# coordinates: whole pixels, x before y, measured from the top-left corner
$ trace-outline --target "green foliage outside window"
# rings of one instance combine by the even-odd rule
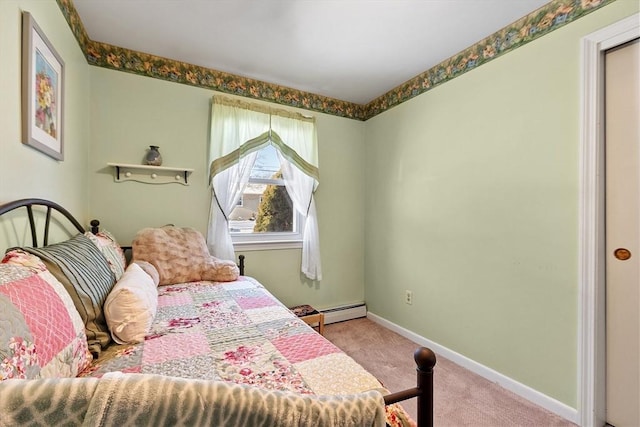
[[[268,185],[263,193],[261,202],[258,207],[258,212],[253,232],[289,232],[293,231],[293,206],[290,198],[284,185]],[[282,174],[279,172],[274,175],[273,179],[282,179]]]

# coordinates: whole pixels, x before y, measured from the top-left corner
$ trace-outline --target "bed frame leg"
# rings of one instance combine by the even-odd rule
[[[433,351],[425,347],[420,347],[414,353],[414,357],[417,367],[417,388],[419,392],[417,399],[417,424],[421,427],[433,427],[433,369],[436,364],[436,357]]]

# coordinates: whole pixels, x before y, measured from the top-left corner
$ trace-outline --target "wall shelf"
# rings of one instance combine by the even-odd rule
[[[114,168],[115,178],[115,182],[133,181],[150,184],[161,184],[176,183],[184,185],[189,185],[188,176],[195,170],[188,168],[169,167],[161,166],[138,165],[119,163],[107,163],[107,165]]]

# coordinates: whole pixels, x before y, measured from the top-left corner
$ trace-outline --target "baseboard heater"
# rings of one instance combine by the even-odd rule
[[[321,310],[322,313],[324,313],[324,323],[327,324],[333,323],[365,317],[367,316],[367,311],[365,303],[357,303],[359,304],[354,304],[342,306],[326,309]]]

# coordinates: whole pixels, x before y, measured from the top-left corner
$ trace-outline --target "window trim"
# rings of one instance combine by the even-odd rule
[[[296,223],[298,226],[298,232],[281,232],[259,233],[230,233],[234,248],[237,251],[265,250],[282,249],[293,249],[302,248],[303,238],[303,234],[305,217],[296,210],[294,214]]]
[[[239,242],[233,241],[234,250],[238,252],[258,251],[267,250],[299,249],[302,249],[303,240],[271,241],[266,241]]]

